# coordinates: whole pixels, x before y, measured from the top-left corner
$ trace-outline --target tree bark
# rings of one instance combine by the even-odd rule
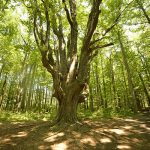
[[[63,123],[76,123],[78,121],[77,114],[77,108],[79,101],[80,94],[83,88],[83,86],[79,85],[77,81],[74,81],[74,82],[70,84],[67,88],[66,90],[65,88],[66,93],[64,93],[60,100],[58,96],[57,98],[59,103],[58,107],[58,111],[55,122],[60,124]]]
[[[59,103],[58,112],[56,118],[56,122],[61,124],[62,123],[76,123],[78,121],[77,116],[77,108],[78,104],[77,100],[73,99],[71,101],[71,98],[68,102],[65,98],[62,103]]]

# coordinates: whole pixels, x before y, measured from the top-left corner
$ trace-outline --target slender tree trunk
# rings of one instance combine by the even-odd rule
[[[0,109],[4,100],[6,90],[7,80],[7,75],[6,73],[4,81],[2,85],[0,99]]]
[[[128,89],[127,84],[125,73],[124,67],[125,66],[121,65],[121,67],[123,78],[124,84],[123,85],[124,89],[123,87],[124,91],[123,89],[124,104],[124,107],[129,109],[131,105],[131,103],[129,99],[129,93]],[[122,61],[120,60],[119,62],[122,64]]]
[[[117,99],[116,89],[115,82],[115,77],[113,67],[113,63],[112,54],[111,54],[109,59],[110,61],[110,75],[112,90],[112,98],[113,104],[112,102],[113,106],[114,107],[118,107],[117,104],[118,104]]]
[[[30,79],[29,88],[28,94],[29,93],[26,104],[26,108],[29,109],[30,109],[31,105],[32,107],[31,102],[32,96],[34,81],[34,79],[36,71],[36,64],[33,64],[32,67],[32,71]]]
[[[94,106],[93,101],[94,97],[93,99],[93,93],[92,88],[93,87],[89,86],[90,93],[89,102],[89,107],[92,112],[94,111]]]
[[[118,39],[120,44],[122,55],[125,68],[127,72],[127,76],[129,87],[130,92],[131,96],[132,100],[131,98],[132,104],[132,108],[134,112],[137,112],[137,102],[135,93],[134,89],[134,85],[133,84],[131,72],[129,67],[127,58],[125,50],[121,39],[120,33],[118,31]]]
[[[10,84],[9,88],[6,102],[5,107],[6,110],[11,110],[12,107],[11,102],[12,104],[13,95],[14,91],[13,93],[14,85],[13,87],[14,81],[11,81]]]
[[[143,86],[144,92],[147,98],[147,102],[149,107],[150,107],[150,96],[147,89],[142,76],[139,72],[139,77]]]
[[[97,97],[97,100],[98,98],[97,103],[97,109],[100,108],[98,107],[103,105],[103,99],[101,89],[101,84],[100,86],[101,83],[100,82],[98,68],[98,60],[96,57],[96,64],[95,73],[96,83],[96,87],[97,91],[96,89],[97,95],[96,93]]]
[[[103,61],[102,60],[103,60],[102,55],[101,53],[100,57],[101,55],[100,59],[101,57],[101,62],[102,74],[102,81],[103,85],[102,83],[103,87],[102,86],[103,94],[103,107],[106,108],[107,108],[107,104],[106,93],[106,84],[105,80],[104,73]]]
[[[138,47],[137,46],[137,50],[142,64],[143,65],[145,74],[146,74],[147,80],[150,80],[150,68],[149,67],[147,58],[141,53]]]

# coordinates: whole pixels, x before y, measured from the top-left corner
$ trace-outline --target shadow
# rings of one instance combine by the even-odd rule
[[[51,128],[49,122],[45,122],[11,123],[7,123],[6,127],[4,123],[0,123],[0,149],[3,150],[95,150],[150,150],[150,114],[142,114],[135,117],[123,119],[123,118],[116,119],[100,120],[101,119],[93,121],[88,119],[83,121],[84,125],[70,126],[67,128],[61,129],[55,128]]]

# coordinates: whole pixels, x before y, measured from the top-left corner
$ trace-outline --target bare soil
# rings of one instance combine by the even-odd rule
[[[150,113],[144,113],[138,115],[134,117],[126,118],[122,118],[102,120],[103,119],[92,120],[86,119],[83,121],[83,125],[78,125],[66,127],[50,127],[50,123],[48,121],[44,122],[45,121],[29,122],[0,122],[0,149],[3,150],[150,150]]]

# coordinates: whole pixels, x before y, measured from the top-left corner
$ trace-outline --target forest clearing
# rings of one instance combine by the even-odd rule
[[[62,150],[85,149],[90,150],[94,149],[101,150],[125,149],[138,150],[150,150],[150,9],[149,0],[0,0],[0,149],[9,150],[34,150],[39,149]]]

